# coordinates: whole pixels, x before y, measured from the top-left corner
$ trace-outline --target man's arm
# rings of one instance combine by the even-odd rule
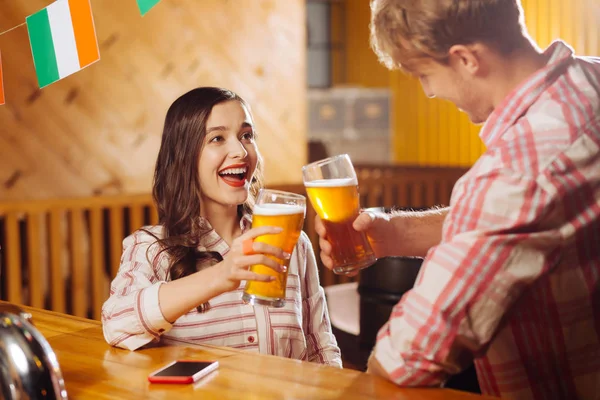
[[[385,236],[380,239],[387,240],[386,256],[409,256],[424,257],[430,249],[441,243],[443,223],[450,209],[448,208],[432,208],[431,210],[416,212],[397,211],[390,214],[390,222],[393,227],[393,231],[390,236]]]
[[[441,242],[442,226],[450,208],[434,208],[428,211],[416,212],[397,211],[390,214],[380,213],[370,211],[364,212],[354,221],[353,227],[358,231],[366,233],[377,258],[389,256],[409,256],[424,257],[430,249]],[[315,226],[316,231],[319,235],[319,246],[321,250],[321,260],[326,267],[332,269],[333,263],[331,256],[332,247],[328,240],[325,228],[320,218],[316,215]]]
[[[369,368],[372,372],[385,377],[402,386],[432,386],[442,384],[448,376],[459,372],[471,362],[474,355],[485,350],[496,333],[502,319],[522,293],[555,266],[560,255],[561,235],[559,230],[547,226],[557,205],[554,198],[537,185],[536,181],[513,172],[503,170],[470,179],[459,192],[447,217],[448,231],[441,244],[431,250],[423,265],[416,284],[394,308],[389,320],[380,331]]]
[[[392,380],[388,373],[387,372],[381,365],[377,360],[374,355],[375,354],[373,351],[369,357],[367,365],[367,373],[370,373],[384,378],[388,380]]]

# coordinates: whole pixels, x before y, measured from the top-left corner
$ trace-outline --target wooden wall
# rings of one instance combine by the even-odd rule
[[[343,60],[333,59],[333,80],[334,84],[370,87],[390,87],[390,72],[380,63],[370,47],[369,39],[370,5],[370,0],[342,0],[343,7],[332,7],[332,33],[342,31],[344,36],[342,40],[345,50],[345,56]],[[338,63],[343,63],[343,67],[339,68]],[[342,9],[343,12],[334,12]]]
[[[463,167],[470,166],[485,150],[478,136],[479,128],[469,122],[468,118],[457,110],[454,105],[444,101],[426,98],[417,80],[409,77],[398,71],[387,72],[380,66],[375,65],[376,58],[368,46],[368,26],[370,15],[368,1],[352,0],[345,0],[346,8],[345,20],[347,32],[345,81],[338,79],[335,83],[371,87],[389,86],[392,90],[394,99],[393,114],[393,132],[395,160],[402,164],[429,166],[452,166]],[[571,44],[579,54],[600,56],[600,0],[522,0],[529,32],[543,49],[555,39],[560,38]]]
[[[260,137],[259,144],[266,161],[266,183],[296,183],[301,181],[300,169],[306,159],[305,9],[303,0],[163,0],[142,19],[134,0],[91,0],[102,60],[82,71],[40,91],[37,87],[26,27],[21,27],[0,37],[7,103],[0,107],[0,200],[15,200],[145,192],[149,191],[165,113],[172,101],[182,93],[197,86],[212,85],[230,88],[245,97],[252,105]],[[24,22],[26,16],[50,4],[51,0],[1,0],[0,32]]]

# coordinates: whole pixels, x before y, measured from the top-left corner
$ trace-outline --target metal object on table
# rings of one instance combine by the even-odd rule
[[[66,399],[67,395],[62,374],[55,353],[45,338],[33,325],[31,321],[31,314],[25,312],[19,307],[9,304],[0,304],[0,398],[8,400]]]

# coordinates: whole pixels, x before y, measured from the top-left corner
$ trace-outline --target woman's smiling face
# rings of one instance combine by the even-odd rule
[[[208,118],[206,126],[206,133],[198,163],[199,179],[201,191],[201,200],[203,204],[214,203],[230,206],[236,206],[244,203],[248,199],[249,190],[259,157],[258,149],[255,140],[254,124],[250,113],[243,104],[235,100],[231,100],[214,106]]]

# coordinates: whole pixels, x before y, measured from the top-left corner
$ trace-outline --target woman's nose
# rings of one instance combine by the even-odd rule
[[[233,158],[245,158],[248,154],[247,150],[246,149],[243,144],[239,141],[234,141],[230,150],[230,156]]]

